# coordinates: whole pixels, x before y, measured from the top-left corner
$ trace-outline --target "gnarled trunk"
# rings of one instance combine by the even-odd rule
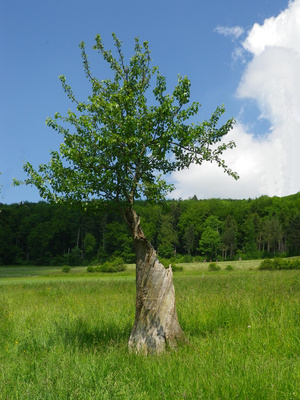
[[[134,242],[136,257],[136,312],[134,325],[129,340],[129,349],[138,353],[159,353],[165,350],[166,346],[173,347],[180,341],[186,341],[185,336],[179,324],[175,306],[175,292],[173,284],[173,279],[171,266],[167,269],[160,263],[157,257],[156,252],[145,236],[140,226],[139,218],[133,209],[130,208],[125,211],[125,219],[130,229]]]

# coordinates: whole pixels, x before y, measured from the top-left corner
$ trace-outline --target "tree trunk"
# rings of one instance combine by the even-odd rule
[[[136,255],[136,311],[134,325],[129,340],[129,349],[134,352],[147,354],[150,353],[160,353],[168,347],[175,347],[177,343],[181,341],[185,342],[186,338],[179,324],[175,306],[175,293],[171,266],[167,269],[160,263],[157,257],[156,252],[145,236],[140,226],[140,219],[132,208],[128,208],[125,212],[124,216],[132,235],[134,243]]]

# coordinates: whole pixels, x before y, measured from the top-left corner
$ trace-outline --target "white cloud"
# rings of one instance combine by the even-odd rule
[[[246,132],[244,127],[240,124],[236,124],[235,128],[228,134],[227,140],[234,140],[238,146],[235,149],[227,151],[225,157],[226,161],[231,168],[239,173],[240,178],[237,182],[231,177],[223,173],[222,169],[217,167],[216,164],[204,163],[200,166],[192,165],[189,170],[185,170],[175,173],[173,177],[177,189],[172,193],[172,197],[177,198],[186,198],[195,194],[200,198],[210,198],[214,197],[223,198],[254,198],[262,194],[270,191],[269,177],[272,176],[273,186],[274,184],[279,192],[282,184],[282,176],[281,172],[282,156],[279,145],[276,142],[273,146],[268,140],[260,141]]]
[[[277,17],[273,17],[265,20],[263,25],[255,24],[252,28],[243,44],[244,48],[256,56],[260,54],[268,47],[281,47],[287,49],[293,49],[299,53],[300,29],[300,0],[295,0],[290,2],[288,8],[282,12]]]
[[[217,26],[215,29],[216,32],[223,35],[227,37],[233,37],[231,38],[236,39],[238,38],[244,33],[244,29],[241,27],[240,26],[230,27]]]
[[[239,46],[235,48],[232,54],[233,61],[235,62],[239,61],[243,63],[247,62],[246,61],[245,56],[245,51],[243,47]]]
[[[256,132],[249,132],[241,123],[236,125],[227,138],[236,140],[237,148],[226,153],[225,158],[231,168],[239,173],[241,179],[237,182],[226,176],[214,165],[193,166],[187,171],[182,171],[174,174],[175,184],[179,189],[174,192],[172,196],[185,198],[194,194],[201,198],[217,197],[228,198],[251,198],[266,194],[272,196],[284,196],[300,191],[300,73],[300,0],[290,2],[288,8],[277,16],[265,20],[263,25],[254,24],[243,44],[245,51],[251,53],[253,57],[246,68],[237,90],[237,94],[240,99],[252,99],[257,103],[262,117],[268,119],[271,129],[258,141]]]

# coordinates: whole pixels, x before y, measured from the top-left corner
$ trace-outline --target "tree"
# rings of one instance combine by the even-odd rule
[[[224,229],[222,235],[222,247],[225,257],[226,260],[227,256],[227,251],[229,248],[230,252],[230,258],[233,258],[236,245],[236,241],[237,225],[235,220],[230,214],[226,219],[224,223]]]
[[[282,230],[280,222],[276,216],[275,216],[265,220],[264,221],[262,225],[262,235],[264,243],[265,244],[267,244],[267,251],[269,254],[273,248],[273,252],[274,256],[276,253],[276,249],[279,248],[281,239],[282,239]]]
[[[219,232],[220,229],[222,225],[221,221],[214,215],[212,215],[208,217],[203,224],[203,228],[206,229],[208,227],[209,227],[218,232]]]
[[[218,231],[214,229],[209,226],[207,226],[201,236],[201,238],[199,242],[199,248],[203,255],[204,255],[210,259],[216,258],[217,257],[217,253],[220,247],[221,241],[220,235]]]
[[[162,352],[166,345],[172,346],[185,338],[178,321],[175,305],[175,297],[171,269],[165,269],[158,259],[155,251],[143,232],[139,217],[134,209],[135,199],[146,198],[151,201],[162,200],[173,187],[164,180],[163,175],[187,168],[193,163],[200,164],[204,161],[216,162],[226,173],[237,179],[238,175],[228,167],[222,157],[223,151],[236,145],[231,141],[226,143],[222,140],[234,124],[233,117],[218,129],[219,118],[224,114],[224,107],[218,107],[209,120],[201,123],[189,123],[189,119],[198,115],[200,104],[194,101],[189,107],[191,81],[185,76],[178,76],[178,82],[171,95],[166,94],[166,79],[159,72],[158,67],[150,67],[151,60],[148,42],[140,43],[139,38],[135,39],[134,54],[126,65],[121,41],[113,34],[116,56],[105,49],[100,35],[96,36],[93,49],[100,53],[113,72],[113,79],[99,80],[92,74],[84,43],[80,44],[84,72],[91,85],[91,94],[86,102],[79,101],[66,81],[65,76],[59,76],[63,89],[75,107],[75,111],[69,110],[65,117],[56,112],[54,119],[48,118],[46,123],[64,137],[59,151],[52,151],[50,163],[41,165],[36,171],[30,163],[24,164],[24,170],[30,176],[23,183],[37,186],[41,196],[49,201],[82,206],[96,210],[113,202],[124,218],[133,239],[136,257],[136,311],[134,324],[129,341],[129,348],[138,352]],[[156,80],[151,94],[150,89],[154,76]]]
[[[94,235],[90,233],[87,233],[83,241],[84,245],[84,251],[85,255],[88,260],[91,260],[92,256],[93,256],[96,245],[96,239]]]
[[[106,240],[106,247],[109,253],[115,256],[121,257],[127,262],[133,262],[134,260],[132,241],[127,229],[122,220],[117,222],[116,220],[107,224],[106,229],[105,242]]]
[[[257,255],[257,250],[260,250],[260,243],[259,226],[260,220],[258,215],[255,211],[255,213],[249,215],[243,224],[241,228],[243,231],[243,249],[247,256],[252,256],[258,258]]]
[[[289,241],[290,253],[293,254],[298,254],[298,253],[300,249],[300,213],[296,213],[298,214],[295,214],[290,223],[289,230]]]
[[[190,256],[194,248],[195,238],[195,229],[193,223],[186,228],[186,229],[183,236],[184,246],[189,256]]]
[[[161,228],[160,233],[158,237],[158,244],[159,242],[158,249],[159,255],[163,257],[169,258],[176,255],[176,246],[178,243],[178,239],[177,234],[174,228],[173,219],[172,215],[161,215]]]

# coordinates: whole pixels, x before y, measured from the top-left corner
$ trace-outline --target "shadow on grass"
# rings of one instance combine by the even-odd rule
[[[132,327],[129,321],[124,327],[124,323],[120,326],[112,322],[104,324],[103,323],[98,326],[92,326],[80,317],[78,320],[74,321],[71,326],[63,326],[59,324],[57,326],[56,336],[57,334],[63,342],[64,345],[68,347],[73,347],[77,349],[84,350],[88,349],[92,350],[96,348],[107,348],[113,345],[118,345],[126,343],[128,341]]]

